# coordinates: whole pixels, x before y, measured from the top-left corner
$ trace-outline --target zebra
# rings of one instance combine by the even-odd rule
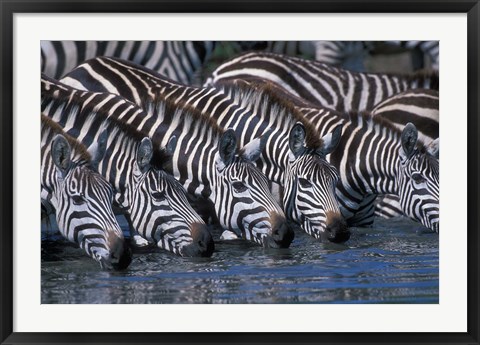
[[[193,83],[195,75],[201,68],[203,64],[211,55],[215,47],[215,42],[211,41],[41,41],[41,72],[57,80],[84,61],[99,56],[112,56],[135,62],[156,71],[182,83]]]
[[[214,250],[214,243],[211,235],[204,222],[189,204],[183,187],[170,175],[171,153],[174,149],[176,138],[172,136],[164,146],[143,135],[126,122],[121,120],[122,116],[128,117],[132,114],[142,114],[143,110],[122,98],[109,94],[95,93],[76,90],[43,75],[41,83],[42,91],[42,111],[64,127],[65,131],[80,140],[85,144],[90,144],[98,137],[100,129],[104,128],[109,131],[103,142],[106,147],[106,155],[99,163],[97,169],[113,186],[115,191],[115,204],[126,217],[130,225],[132,239],[141,247],[152,241],[160,248],[182,256],[190,257],[195,256],[210,257]]]
[[[105,153],[105,148],[100,142],[95,142],[88,149],[75,139],[64,132],[61,127],[45,115],[41,114],[41,195],[42,211],[47,216],[54,213],[61,233],[66,239],[77,244],[104,269],[122,270],[127,268],[132,260],[132,254],[130,249],[125,243],[123,234],[117,222],[112,209],[113,191],[110,185],[102,176],[95,172],[94,167]],[[102,133],[100,139],[106,134]]]
[[[286,218],[282,209],[275,200],[268,188],[267,178],[254,164],[263,150],[268,134],[239,146],[234,130],[221,128],[214,119],[205,115],[196,107],[177,101],[171,94],[167,98],[165,92],[160,92],[159,87],[149,87],[149,77],[143,73],[151,73],[145,68],[140,67],[133,71],[122,73],[120,67],[134,65],[122,60],[104,57],[91,60],[79,66],[61,80],[73,87],[100,92],[109,92],[120,95],[144,108],[149,116],[126,116],[122,118],[133,124],[141,131],[150,137],[165,136],[165,133],[176,135],[178,143],[173,156],[173,170],[175,175],[183,185],[195,203],[213,209],[216,220],[222,228],[242,238],[267,247],[289,247],[294,237],[293,225]],[[90,74],[93,69],[102,68],[110,61],[117,62],[113,69],[105,69],[100,81]],[[231,106],[228,102],[221,102],[214,107],[220,112]],[[208,108],[211,100],[202,95],[196,98]],[[92,66],[96,61],[99,66]],[[142,75],[135,75],[139,70]],[[216,91],[212,89],[207,92]]]
[[[439,232],[439,138],[425,144],[418,140],[418,130],[412,123],[408,123],[400,131],[390,122],[367,112],[352,112],[345,114],[311,104],[303,99],[292,95],[280,86],[276,85],[276,92],[287,101],[294,104],[304,117],[314,125],[320,135],[326,135],[339,125],[343,125],[343,132],[339,145],[327,158],[330,163],[337,168],[340,176],[336,191],[342,213],[350,226],[371,226],[374,218],[375,200],[378,195],[393,194],[399,196],[401,208],[404,214],[436,232]],[[252,78],[243,83],[267,83],[266,79]]]
[[[408,122],[412,122],[418,130],[418,140],[427,143],[439,138],[439,91],[422,89],[416,89],[406,91],[393,96],[378,104],[371,112],[372,116],[376,116],[390,121],[399,129],[403,128]],[[376,200],[375,215],[387,218],[396,217],[403,214],[401,208],[397,195],[386,195]]]
[[[341,129],[339,128],[321,140],[315,135],[312,126],[305,122],[301,114],[282,102],[266,89],[262,94],[263,100],[252,100],[256,104],[265,104],[273,101],[278,105],[272,108],[277,116],[273,115],[263,119],[260,112],[265,113],[271,109],[250,109],[250,101],[246,94],[254,95],[247,91],[236,94],[230,94],[224,90],[211,88],[195,88],[174,83],[146,69],[118,59],[100,57],[84,63],[65,76],[62,81],[78,88],[88,89],[92,88],[96,91],[119,93],[131,100],[139,99],[138,93],[147,95],[158,91],[163,98],[193,106],[212,118],[223,127],[235,129],[242,145],[246,144],[255,138],[268,134],[268,146],[261,151],[260,159],[255,162],[269,180],[282,185],[288,184],[290,191],[284,195],[284,207],[288,219],[300,225],[303,230],[314,237],[334,242],[344,242],[350,237],[335,198],[334,189],[338,174],[325,160],[324,156],[332,151],[338,142]],[[298,177],[308,174],[309,181],[302,177],[303,186],[298,184]],[[308,147],[303,147],[303,138],[308,134]],[[276,127],[274,131],[267,130]]]
[[[325,64],[309,60],[269,53],[247,53],[231,59],[219,66],[206,81],[204,85],[213,84],[223,79],[246,79],[250,77],[261,78],[277,83],[293,95],[298,96],[313,104],[342,112],[370,110],[377,104],[386,98],[403,91],[417,88],[438,89],[438,72],[420,72],[410,75],[376,74],[350,72]]]

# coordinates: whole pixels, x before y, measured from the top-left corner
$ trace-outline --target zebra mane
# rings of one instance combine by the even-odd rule
[[[315,150],[323,147],[323,141],[315,127],[308,121],[298,109],[293,99],[295,95],[287,96],[288,92],[274,83],[263,80],[253,78],[248,80],[223,80],[216,82],[216,86],[220,87],[226,92],[231,95],[238,104],[244,108],[251,108],[253,104],[258,103],[266,107],[271,104],[273,110],[260,114],[263,118],[270,117],[274,117],[280,122],[282,117],[289,119],[291,128],[297,121],[302,123],[306,132],[305,143],[307,147]],[[302,102],[299,98],[297,102]]]
[[[162,92],[159,91],[155,93],[153,98],[144,95],[141,99],[142,106],[148,114],[157,114],[157,116],[167,117],[175,121],[182,120],[184,129],[193,132],[194,128],[197,128],[211,136],[214,141],[215,146],[225,131],[222,127],[220,127],[215,119],[203,113],[193,106],[183,101],[176,101],[172,98],[166,98]]]
[[[90,163],[92,158],[86,147],[80,142],[71,136],[66,133],[61,126],[46,115],[42,113],[41,116],[41,121],[42,131],[46,131],[46,133],[50,140],[57,134],[64,136],[71,148],[71,150],[74,156],[72,160],[78,163],[82,164],[86,164]]]
[[[87,122],[95,123],[100,121],[103,126],[108,130],[110,136],[114,132],[117,140],[123,137],[128,140],[140,143],[141,140],[148,135],[138,130],[135,126],[131,125],[120,119],[108,115],[106,110],[101,108],[97,108],[93,101],[85,105],[85,99],[81,97],[86,93],[93,94],[89,92],[74,90],[73,88],[62,90],[57,94],[58,88],[54,91],[50,91],[47,93],[42,93],[42,102],[48,102],[54,108],[60,107],[64,112],[68,112],[69,117],[79,115]],[[169,173],[172,173],[172,157],[166,151],[157,138],[151,138],[154,150],[150,164],[155,168],[159,170],[163,170]],[[122,102],[129,102],[122,98]],[[133,107],[138,108],[138,107],[132,103]]]

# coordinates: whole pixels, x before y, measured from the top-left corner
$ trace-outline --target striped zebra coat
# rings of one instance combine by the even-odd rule
[[[80,142],[65,133],[59,125],[46,116],[41,114],[41,190],[42,212],[55,213],[60,232],[66,239],[77,244],[104,269],[125,269],[130,263],[132,258],[130,249],[126,246],[122,232],[117,222],[112,209],[113,193],[111,186],[102,176],[95,172],[94,167],[105,153],[105,148],[96,143],[87,150]]]
[[[232,59],[219,66],[212,74],[205,84],[213,84],[223,79],[238,79],[261,78],[277,83],[290,93],[300,97],[313,104],[342,112],[370,110],[378,103],[394,94],[410,89],[421,88],[438,89],[438,72],[403,75],[362,73],[352,72],[314,61],[268,53],[246,53]]]
[[[205,204],[209,200],[213,205],[218,222],[225,229],[235,233],[245,239],[270,247],[288,247],[293,239],[293,227],[286,219],[283,211],[269,191],[266,176],[252,164],[257,160],[266,140],[258,138],[240,147],[233,129],[222,130],[213,118],[207,117],[198,110],[182,102],[176,102],[174,95],[149,84],[148,69],[139,68],[140,74],[136,70],[130,71],[125,75],[118,69],[122,66],[134,66],[127,62],[110,58],[97,58],[84,63],[61,80],[74,87],[118,94],[142,106],[149,116],[132,116],[127,120],[150,137],[176,135],[178,143],[173,156],[173,171],[192,197],[198,199],[196,203]],[[104,75],[101,82],[91,78],[91,71],[104,67],[110,61],[115,61],[118,65],[112,70],[106,69],[112,75]],[[231,106],[228,102],[221,102],[214,109],[220,112]],[[199,96],[198,101],[208,103],[208,99]]]
[[[266,89],[261,98],[253,100],[255,107],[250,107],[250,97],[255,96],[249,91],[233,93],[218,89],[190,87],[174,83],[156,74],[138,66],[117,59],[99,58],[87,62],[74,70],[62,80],[78,88],[93,88],[97,91],[121,92],[123,96],[133,100],[139,99],[139,94],[152,94],[156,88],[164,98],[177,102],[184,102],[192,105],[214,119],[225,128],[234,128],[242,146],[258,137],[267,135],[266,146],[260,153],[260,159],[255,162],[269,180],[284,186],[288,185],[288,192],[284,194],[284,209],[288,218],[301,226],[304,231],[317,238],[337,242],[348,240],[349,233],[339,211],[334,191],[334,186],[338,177],[336,171],[325,161],[325,155],[331,152],[338,141],[341,128],[334,131],[335,135],[329,134],[322,140],[308,122],[303,120],[302,115],[277,98]],[[276,112],[269,117],[262,116],[271,110]],[[303,139],[307,139],[307,146],[303,145]],[[273,101],[276,106],[266,106]],[[297,180],[304,182],[301,186]]]
[[[42,111],[63,126],[66,132],[78,138],[88,146],[99,136],[100,130],[104,129],[108,133],[104,140],[106,151],[105,158],[99,161],[98,170],[114,186],[116,205],[123,211],[130,223],[133,237],[139,234],[145,239],[154,243],[161,248],[183,256],[211,256],[214,249],[213,240],[206,226],[200,217],[189,204],[183,187],[169,174],[171,158],[162,148],[168,145],[167,150],[173,150],[172,139],[164,146],[146,137],[121,118],[143,113],[142,109],[119,97],[109,94],[94,93],[76,90],[44,76],[42,80]],[[141,245],[146,244],[137,240]]]
[[[204,62],[209,58],[215,47],[215,42],[207,41],[41,41],[42,73],[54,78],[60,78],[84,61],[99,56],[112,56],[135,62],[169,77],[179,82],[190,83],[194,81],[195,75],[201,68]]]

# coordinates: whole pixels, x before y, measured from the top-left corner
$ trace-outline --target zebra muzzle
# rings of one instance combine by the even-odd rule
[[[327,237],[328,241],[335,243],[341,243],[345,242],[349,239],[351,234],[349,228],[348,230],[347,223],[341,215],[333,214],[327,214],[327,225],[325,230],[325,234]]]
[[[191,231],[193,242],[190,244],[183,247],[181,252],[182,256],[187,257],[211,257],[214,251],[214,242],[210,232],[205,224],[199,223],[195,223],[191,225]]]
[[[132,260],[132,253],[131,249],[123,238],[121,238],[115,235],[111,235],[109,239],[108,243],[110,247],[109,255],[106,257],[102,257],[100,263],[103,269],[112,269],[117,271],[126,269],[130,264]]]
[[[294,238],[294,231],[291,223],[287,221],[285,217],[279,214],[274,213],[271,217],[272,230],[270,235],[265,236],[263,242],[264,247],[273,248],[288,248],[293,240]]]

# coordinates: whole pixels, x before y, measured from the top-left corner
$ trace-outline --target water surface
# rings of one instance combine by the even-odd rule
[[[241,241],[216,241],[216,250],[211,258],[182,258],[160,250],[152,250],[142,253],[136,253],[129,268],[122,272],[111,272],[101,271],[98,264],[55,234],[42,232],[42,303],[133,303],[137,304],[154,303],[439,303],[439,262],[438,235],[428,232],[421,226],[405,218],[388,219],[377,219],[373,228],[352,228],[353,235],[345,245],[324,244],[298,231],[290,249],[267,249]]]

